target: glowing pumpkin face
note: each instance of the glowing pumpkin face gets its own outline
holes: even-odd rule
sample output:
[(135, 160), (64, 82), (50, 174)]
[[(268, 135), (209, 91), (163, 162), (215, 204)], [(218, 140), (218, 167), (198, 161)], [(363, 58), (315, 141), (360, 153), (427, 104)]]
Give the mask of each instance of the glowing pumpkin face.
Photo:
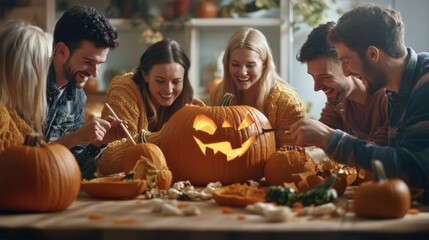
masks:
[(174, 181), (188, 180), (195, 185), (205, 185), (211, 182), (219, 181), (223, 184), (229, 184), (237, 182), (244, 182), (250, 179), (259, 180), (263, 175), (265, 162), (275, 149), (275, 139), (273, 133), (262, 133), (262, 129), (271, 127), (266, 117), (258, 110), (249, 106), (229, 106), (225, 107), (217, 106), (185, 106), (174, 114), (161, 130), (161, 136), (158, 144), (166, 157), (167, 165), (173, 173)]
[[(220, 152), (226, 155), (228, 161), (236, 159), (237, 157), (241, 157), (249, 148), (253, 143), (257, 134), (254, 134), (247, 139), (240, 147), (236, 148), (232, 148), (231, 141), (227, 140), (220, 142), (204, 144), (199, 138), (193, 136), (198, 145), (201, 150), (205, 155), (207, 148), (213, 149), (215, 153), (219, 151)], [(194, 129), (205, 132), (211, 135), (215, 134), (217, 127), (216, 123), (206, 115), (200, 114), (195, 118), (194, 123)], [(249, 114), (247, 115), (243, 121), (236, 130), (244, 129), (255, 123)], [(227, 118), (223, 121), (222, 128), (229, 128), (235, 131), (234, 127), (231, 120)]]

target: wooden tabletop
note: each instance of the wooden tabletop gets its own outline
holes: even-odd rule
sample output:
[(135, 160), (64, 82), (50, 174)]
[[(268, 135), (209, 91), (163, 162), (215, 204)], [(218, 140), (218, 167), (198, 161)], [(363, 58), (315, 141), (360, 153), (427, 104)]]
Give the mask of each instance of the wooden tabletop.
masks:
[(298, 217), (286, 222), (269, 222), (262, 216), (253, 214), (244, 209), (234, 208), (231, 214), (224, 214), (221, 207), (212, 200), (206, 201), (189, 201), (185, 202), (197, 207), (201, 210), (201, 214), (196, 216), (166, 216), (152, 212), (154, 200), (143, 200), (141, 196), (133, 200), (101, 200), (92, 198), (81, 192), (78, 198), (67, 210), (61, 212), (40, 214), (36, 213), (28, 214), (0, 213), (0, 239), (121, 239), (125, 240), (136, 239), (155, 239), (159, 240), (170, 239), (271, 239), (378, 239), (429, 239), (429, 207), (424, 205), (413, 205), (413, 208), (420, 209), (420, 214), (408, 214), (403, 219), (381, 220), (363, 219), (355, 217), (352, 212), (347, 212), (343, 217), (330, 218)]

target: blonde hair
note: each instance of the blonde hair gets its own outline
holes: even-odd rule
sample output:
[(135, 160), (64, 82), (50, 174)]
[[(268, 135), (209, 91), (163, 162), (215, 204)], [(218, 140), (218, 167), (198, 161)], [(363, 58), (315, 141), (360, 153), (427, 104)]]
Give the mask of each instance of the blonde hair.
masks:
[(41, 133), (46, 120), (47, 108), (46, 90), (48, 70), (52, 53), (52, 36), (41, 29), (28, 23), (21, 21), (12, 21), (5, 24), (0, 30), (0, 103), (5, 105), (7, 108), (15, 110), (36, 130)]
[[(223, 59), (224, 70), (225, 74), (220, 86), (220, 91), (216, 91), (216, 95), (212, 99), (212, 103), (218, 103), (225, 93), (233, 93), (235, 96), (239, 96), (239, 92), (236, 87), (229, 73), (229, 65), (232, 51), (238, 48), (247, 48), (254, 51), (259, 54), (260, 57), (263, 62), (263, 68), (261, 78), (258, 82), (260, 91), (260, 93), (257, 98), (256, 106), (252, 106), (265, 113), (264, 104), (271, 90), (277, 81), (281, 81), (284, 82), (278, 74), (269, 45), (263, 33), (256, 29), (247, 27), (245, 27), (236, 31), (229, 40)], [(237, 97), (233, 100), (233, 104), (241, 104), (237, 101)]]

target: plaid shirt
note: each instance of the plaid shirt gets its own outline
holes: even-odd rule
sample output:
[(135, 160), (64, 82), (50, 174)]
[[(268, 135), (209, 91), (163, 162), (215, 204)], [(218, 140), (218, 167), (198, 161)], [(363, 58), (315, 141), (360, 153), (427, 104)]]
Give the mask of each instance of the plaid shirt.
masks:
[[(78, 89), (75, 87), (73, 82), (69, 82), (65, 88), (63, 93), (57, 88), (56, 83), (55, 71), (52, 63), (49, 70), (47, 91), (48, 109), (48, 115), (46, 125), (44, 132), (46, 142), (51, 142), (80, 128), (85, 122), (84, 118), (86, 102), (87, 97), (82, 89)], [(93, 178), (96, 168), (95, 161), (104, 149), (105, 148), (100, 149), (91, 144), (89, 145), (78, 145), (70, 149), (70, 150), (76, 158), (84, 178), (90, 179)]]
[(371, 169), (371, 160), (377, 159), (382, 162), (388, 176), (400, 178), (408, 182), (411, 187), (424, 188), (425, 190), (423, 202), (429, 203), (429, 103), (429, 60), (429, 53), (417, 53), (409, 47), (407, 61), (401, 81), (400, 88), (398, 93), (387, 91), (388, 99), (388, 115), (389, 117), (388, 146), (378, 146), (356, 138), (339, 130), (336, 130), (328, 145), (326, 152), (336, 161), (351, 164), (356, 164), (366, 169)]

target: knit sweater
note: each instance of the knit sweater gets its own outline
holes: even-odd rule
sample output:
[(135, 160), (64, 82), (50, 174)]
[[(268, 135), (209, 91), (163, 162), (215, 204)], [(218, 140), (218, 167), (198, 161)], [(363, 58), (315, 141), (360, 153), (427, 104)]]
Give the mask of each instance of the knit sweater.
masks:
[[(146, 107), (143, 101), (142, 94), (137, 84), (132, 79), (133, 73), (127, 73), (123, 75), (113, 78), (107, 91), (106, 100), (121, 120), (127, 121), (128, 129), (131, 135), (134, 136), (136, 143), (138, 134), (142, 129), (148, 129), (148, 121), (146, 113)], [(97, 170), (99, 174), (104, 175), (116, 173), (123, 171), (123, 155), (126, 149), (130, 147), (132, 143), (126, 138), (110, 143), (108, 147), (97, 161)], [(102, 111), (102, 118), (103, 118), (111, 113), (105, 107)]]
[(15, 110), (10, 110), (6, 108), (7, 107), (0, 103), (0, 152), (4, 151), (7, 148), (11, 146), (23, 143), (25, 135), (33, 131), (30, 125), (27, 124), (19, 115)]
[[(146, 107), (143, 101), (142, 95), (138, 87), (132, 79), (132, 74), (130, 73), (121, 76), (115, 77), (110, 84), (107, 94), (107, 101), (120, 119), (127, 121), (130, 133), (137, 142), (139, 130), (143, 129), (148, 129), (148, 122), (146, 114)], [(278, 127), (290, 125), (305, 116), (305, 108), (297, 94), (292, 88), (285, 84), (278, 82), (270, 92), (265, 105), (265, 110), (269, 121), (273, 127)], [(127, 148), (131, 146), (131, 142), (126, 139), (122, 139), (109, 144), (109, 146), (105, 151), (97, 163), (99, 174), (104, 175), (116, 173), (123, 171), (123, 155)], [(293, 141), (289, 135), (281, 131), (275, 133), (276, 139), (276, 145), (279, 147), (288, 144), (293, 144)], [(106, 108), (102, 110), (102, 117), (109, 114)]]
[[(279, 82), (277, 82), (270, 92), (267, 98), (265, 105), (265, 111), (268, 119), (273, 128), (291, 125), (300, 119), (305, 117), (306, 113), (305, 108), (298, 95), (289, 85)], [(276, 147), (278, 148), (285, 145), (293, 145), (294, 142), (290, 134), (288, 134), (284, 131), (276, 131), (275, 134), (276, 143)]]

